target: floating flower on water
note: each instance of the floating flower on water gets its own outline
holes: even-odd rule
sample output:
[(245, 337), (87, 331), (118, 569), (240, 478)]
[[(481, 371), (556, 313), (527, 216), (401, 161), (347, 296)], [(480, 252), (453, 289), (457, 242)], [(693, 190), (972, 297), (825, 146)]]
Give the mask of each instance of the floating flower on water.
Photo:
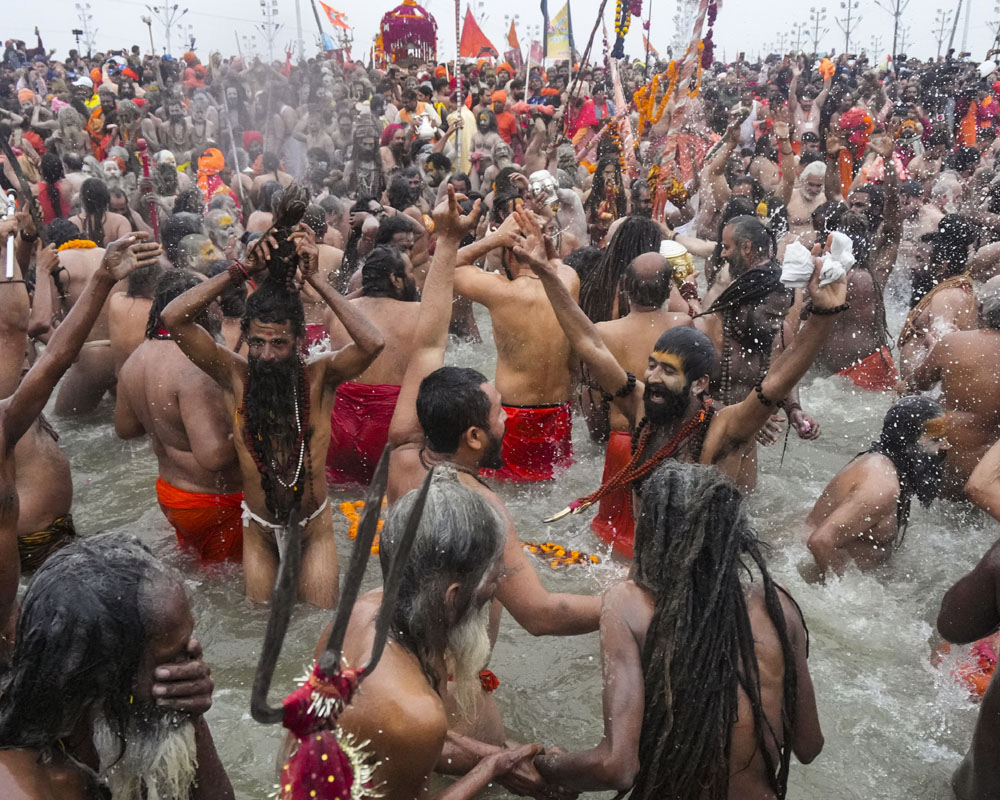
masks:
[[(357, 537), (358, 529), (361, 519), (361, 513), (365, 506), (365, 501), (361, 500), (357, 501), (346, 501), (341, 503), (339, 507), (340, 511), (347, 519), (350, 524), (348, 531), (348, 537), (353, 540)], [(379, 554), (379, 536), (376, 534), (371, 547), (371, 554)], [(377, 525), (377, 532), (380, 533), (384, 524), (384, 519), (380, 518)], [(386, 503), (383, 497), (382, 505), (384, 509)]]
[(563, 566), (575, 564), (600, 564), (600, 557), (577, 550), (567, 550), (563, 546), (549, 542), (538, 543), (526, 542), (522, 544), (529, 553), (543, 557), (547, 559), (550, 567), (554, 569)]

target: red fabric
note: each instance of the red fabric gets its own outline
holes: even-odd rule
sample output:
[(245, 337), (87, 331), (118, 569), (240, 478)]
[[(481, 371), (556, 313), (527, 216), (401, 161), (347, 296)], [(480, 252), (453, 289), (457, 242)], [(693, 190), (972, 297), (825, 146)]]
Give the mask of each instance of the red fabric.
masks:
[(306, 334), (304, 342), (304, 349), (317, 345), (324, 341), (329, 339), (329, 333), (325, 325), (318, 323), (308, 323), (306, 326)]
[[(613, 550), (630, 559), (633, 557), (634, 521), (629, 502), (630, 488), (616, 490), (599, 500), (598, 511), (591, 524), (592, 530), (604, 541), (613, 545)], [(612, 431), (608, 442), (602, 484), (617, 474), (628, 462), (631, 456), (631, 434), (623, 431)]]
[(388, 440), (389, 426), (401, 387), (394, 385), (372, 385), (346, 381), (338, 387), (331, 419), (331, 440), (327, 460), (327, 482), (333, 484), (356, 483), (367, 486), (371, 481), (374, 471)]
[(494, 692), (500, 686), (500, 682), (495, 673), (488, 669), (482, 669), (479, 674), (480, 682), (482, 687), (485, 692), (490, 693)]
[(38, 184), (39, 192), (37, 198), (42, 211), (43, 223), (48, 224), (58, 217), (68, 218), (71, 213), (71, 208), (70, 199), (56, 186), (57, 191), (59, 195), (60, 209), (56, 210), (53, 207), (49, 196), (48, 185), (43, 182)]
[(243, 493), (215, 494), (189, 492), (176, 488), (159, 477), (156, 482), (156, 490), (161, 509), (175, 531), (180, 545), (195, 550), (203, 563), (221, 562), (226, 560), (241, 561), (243, 540), (241, 504)]
[(518, 126), (516, 117), (510, 112), (504, 111), (496, 115), (498, 130), (499, 133), (506, 143), (511, 144), (514, 136), (517, 132)]
[(482, 475), (502, 481), (523, 482), (553, 480), (556, 469), (564, 469), (572, 463), (572, 408), (569, 402), (563, 405), (534, 407), (502, 406), (508, 415), (502, 447), (503, 467), (499, 470), (483, 470)]
[(483, 32), (473, 16), (471, 9), (467, 6), (466, 14), (463, 23), (460, 40), (459, 54), (461, 58), (479, 58), (486, 49), (495, 56), (499, 53)]
[(284, 716), (283, 725), (299, 739), (296, 749), (280, 771), (279, 796), (282, 800), (350, 800), (355, 777), (352, 763), (338, 742), (335, 731), (338, 717), (350, 702), (360, 679), (360, 671), (348, 669), (329, 677), (322, 672), (317, 664), (307, 680), (283, 701)]
[(898, 378), (897, 371), (888, 348), (883, 346), (881, 349), (838, 373), (851, 379), (854, 384), (860, 388), (872, 391), (890, 391), (894, 389)]

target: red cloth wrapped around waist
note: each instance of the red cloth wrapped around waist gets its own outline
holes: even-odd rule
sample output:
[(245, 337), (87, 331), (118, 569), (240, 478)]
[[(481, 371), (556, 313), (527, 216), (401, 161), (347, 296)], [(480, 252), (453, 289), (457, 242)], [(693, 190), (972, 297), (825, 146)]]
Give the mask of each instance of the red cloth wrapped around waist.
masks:
[(355, 382), (345, 382), (338, 387), (331, 419), (331, 440), (327, 458), (327, 481), (332, 484), (355, 483), (366, 485), (371, 481), (375, 467), (387, 443), (389, 427), (400, 389), (399, 385), (364, 384)]
[(503, 405), (507, 418), (502, 447), (503, 468), (496, 470), (483, 470), (482, 474), (502, 481), (527, 482), (553, 479), (555, 470), (568, 467), (572, 462), (572, 405), (568, 402), (560, 405), (544, 406), (515, 406)]
[(898, 374), (889, 349), (884, 346), (872, 354), (838, 373), (849, 378), (857, 387), (872, 391), (890, 391), (894, 389), (898, 378)]
[[(613, 545), (613, 549), (628, 558), (633, 558), (634, 521), (629, 498), (630, 488), (623, 488), (610, 493), (599, 501), (598, 510), (591, 524), (592, 530), (604, 541)], [(607, 447), (602, 484), (618, 473), (628, 462), (631, 456), (632, 437), (628, 431), (611, 431)]]
[(241, 561), (242, 557), (242, 528), (241, 511), (242, 493), (220, 494), (189, 492), (178, 488), (158, 477), (156, 483), (157, 497), (163, 513), (174, 529), (180, 545), (196, 550), (203, 562), (217, 562), (227, 560)]

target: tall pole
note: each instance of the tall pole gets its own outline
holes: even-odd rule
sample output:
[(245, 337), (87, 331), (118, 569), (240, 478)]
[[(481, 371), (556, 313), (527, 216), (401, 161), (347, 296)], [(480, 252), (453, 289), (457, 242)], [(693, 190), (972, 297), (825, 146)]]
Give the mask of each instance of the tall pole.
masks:
[(949, 39), (948, 46), (950, 52), (953, 48), (954, 40), (957, 29), (959, 18), (961, 15), (963, 0), (958, 0), (958, 4)]
[(961, 49), (964, 53), (968, 51), (969, 18), (971, 13), (972, 0), (966, 0), (966, 7), (963, 28), (963, 33)]
[(296, 31), (297, 37), (297, 43), (300, 60), (305, 60), (304, 49), (304, 45), (302, 19), (300, 4), (300, 0), (295, 0)]
[[(462, 111), (464, 103), (463, 92), (463, 78), (460, 66), (461, 46), (460, 7), (461, 0), (454, 0), (455, 14), (456, 47), (455, 66), (454, 72), (456, 80), (456, 94), (458, 122), (462, 124), (464, 119)], [(455, 144), (456, 150), (456, 165), (461, 164), (462, 152), (462, 140), (463, 130), (457, 130)]]

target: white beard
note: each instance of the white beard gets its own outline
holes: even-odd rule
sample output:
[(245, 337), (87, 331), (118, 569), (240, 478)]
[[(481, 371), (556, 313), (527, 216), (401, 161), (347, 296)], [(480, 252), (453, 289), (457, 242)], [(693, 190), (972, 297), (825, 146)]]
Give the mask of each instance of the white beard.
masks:
[(141, 721), (135, 716), (129, 721), (124, 754), (118, 760), (119, 742), (102, 714), (96, 719), (93, 726), (92, 740), (100, 760), (100, 774), (111, 793), (112, 800), (187, 800), (196, 777), (197, 761), (194, 724), (187, 718), (180, 719), (168, 714), (151, 721)]
[(460, 716), (467, 719), (476, 706), (477, 697), (482, 691), (479, 672), (486, 667), (490, 657), (492, 647), (489, 636), (488, 624), (490, 616), (491, 602), (486, 602), (479, 609), (468, 614), (465, 619), (448, 633), (447, 648), (453, 679), (451, 694), (454, 699)]

